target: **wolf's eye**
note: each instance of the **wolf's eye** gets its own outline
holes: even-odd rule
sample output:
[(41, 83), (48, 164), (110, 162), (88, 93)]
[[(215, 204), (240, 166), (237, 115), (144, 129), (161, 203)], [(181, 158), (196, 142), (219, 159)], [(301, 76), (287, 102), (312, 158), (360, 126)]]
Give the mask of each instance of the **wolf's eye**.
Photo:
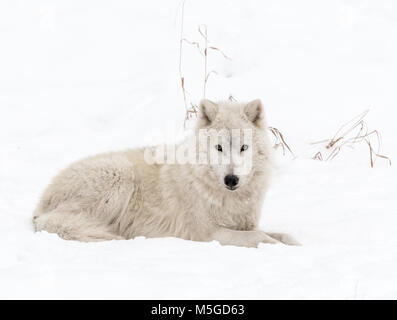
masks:
[(222, 146), (218, 144), (218, 145), (215, 146), (216, 150), (219, 150), (217, 151), (222, 152)]
[(241, 152), (246, 151), (248, 149), (248, 145), (244, 145), (246, 144), (242, 145), (241, 150)]

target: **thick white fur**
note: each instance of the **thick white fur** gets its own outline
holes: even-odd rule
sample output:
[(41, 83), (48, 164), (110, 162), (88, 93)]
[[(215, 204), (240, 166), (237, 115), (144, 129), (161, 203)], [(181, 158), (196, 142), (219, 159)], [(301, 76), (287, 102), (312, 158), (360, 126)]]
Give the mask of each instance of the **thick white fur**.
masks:
[(45, 191), (34, 214), (33, 220), (36, 232), (43, 230), (54, 233), (65, 239), (84, 241), (100, 241), (114, 239), (129, 239), (137, 236), (154, 237), (176, 237), (198, 241), (207, 241), (218, 240), (221, 244), (254, 247), (261, 243), (275, 243), (280, 241), (290, 244), (296, 244), (293, 239), (283, 234), (268, 234), (257, 229), (258, 222), (264, 197), (270, 181), (272, 150), (268, 140), (262, 105), (258, 99), (247, 104), (224, 102), (215, 103), (204, 99), (200, 106), (200, 116), (196, 130), (203, 128), (224, 129), (253, 129), (253, 166), (251, 172), (241, 179), (241, 186), (235, 191), (227, 190), (222, 182), (225, 174), (233, 173), (233, 166), (178, 164), (148, 164), (143, 160), (144, 149), (139, 149), (96, 155), (74, 163), (57, 175)]

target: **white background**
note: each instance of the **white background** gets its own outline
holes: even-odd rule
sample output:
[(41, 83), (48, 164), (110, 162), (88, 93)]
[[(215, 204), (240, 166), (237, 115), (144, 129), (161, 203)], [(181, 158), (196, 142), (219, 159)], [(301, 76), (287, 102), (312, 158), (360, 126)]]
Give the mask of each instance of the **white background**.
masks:
[[(370, 129), (379, 129), (383, 138), (383, 153), (393, 159), (397, 158), (396, 128), (397, 82), (397, 3), (391, 0), (372, 1), (340, 0), (334, 1), (248, 0), (187, 0), (185, 7), (185, 37), (192, 41), (202, 40), (197, 30), (198, 25), (207, 24), (210, 44), (223, 50), (232, 60), (226, 60), (216, 51), (209, 52), (209, 70), (217, 70), (208, 80), (207, 97), (213, 99), (227, 99), (230, 94), (240, 101), (261, 98), (265, 106), (269, 124), (280, 129), (298, 158), (278, 153), (276, 174), (264, 206), (261, 227), (265, 230), (288, 232), (302, 242), (304, 246), (262, 245), (257, 249), (222, 247), (217, 243), (198, 243), (176, 239), (139, 239), (101, 243), (81, 243), (62, 240), (52, 233), (33, 233), (31, 217), (40, 195), (52, 176), (69, 163), (90, 154), (160, 142), (166, 134), (178, 138), (183, 135), (184, 108), (178, 72), (178, 52), (181, 15), (181, 1), (96, 1), (92, 0), (60, 1), (31, 1), (1, 0), (0, 5), (0, 298), (340, 298), (344, 299), (397, 298), (397, 179), (395, 166), (380, 158), (370, 169), (368, 148), (363, 144), (352, 150), (345, 148), (333, 162), (318, 162), (310, 159), (317, 150), (308, 144), (313, 141), (330, 138), (341, 125), (366, 109), (371, 109), (366, 119)], [(184, 45), (183, 70), (190, 101), (197, 103), (202, 94), (203, 60), (195, 48)]]

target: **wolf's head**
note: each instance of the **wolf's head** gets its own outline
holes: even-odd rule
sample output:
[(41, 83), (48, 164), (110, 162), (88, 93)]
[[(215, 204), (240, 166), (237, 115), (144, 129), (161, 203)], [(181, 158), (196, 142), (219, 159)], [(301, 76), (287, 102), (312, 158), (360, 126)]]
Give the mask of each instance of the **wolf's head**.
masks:
[(205, 147), (208, 156), (200, 160), (201, 164), (197, 166), (195, 170), (197, 175), (202, 179), (208, 179), (212, 180), (211, 186), (215, 184), (226, 192), (237, 192), (245, 187), (254, 177), (268, 173), (272, 149), (268, 140), (267, 131), (263, 107), (260, 100), (255, 100), (248, 103), (222, 102), (214, 102), (205, 99), (200, 102), (199, 118), (196, 129), (196, 134), (199, 138), (200, 144)]

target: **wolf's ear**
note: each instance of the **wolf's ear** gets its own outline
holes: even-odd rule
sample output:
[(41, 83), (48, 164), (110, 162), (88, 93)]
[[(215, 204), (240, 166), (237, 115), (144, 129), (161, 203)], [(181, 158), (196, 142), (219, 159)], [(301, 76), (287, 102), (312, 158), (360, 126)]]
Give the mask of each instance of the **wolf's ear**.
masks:
[(200, 103), (199, 110), (199, 117), (202, 122), (202, 125), (207, 125), (214, 121), (215, 118), (218, 112), (218, 106), (216, 103), (206, 99), (202, 99)]
[(244, 107), (244, 113), (248, 120), (252, 122), (257, 126), (260, 127), (262, 126), (263, 114), (263, 106), (261, 100), (257, 99), (250, 102), (246, 105)]

